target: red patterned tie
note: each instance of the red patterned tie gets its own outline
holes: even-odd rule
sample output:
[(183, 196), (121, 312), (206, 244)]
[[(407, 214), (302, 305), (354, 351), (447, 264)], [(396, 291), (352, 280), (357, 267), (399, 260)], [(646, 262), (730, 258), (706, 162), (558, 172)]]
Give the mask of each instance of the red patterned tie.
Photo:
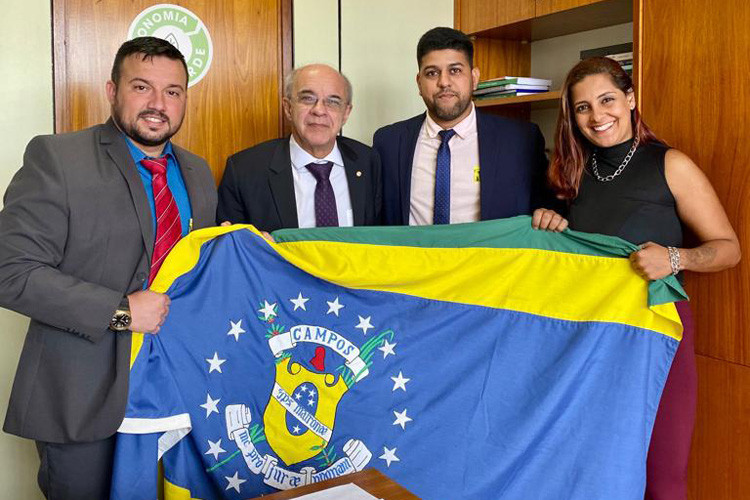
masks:
[(141, 160), (141, 164), (152, 173), (152, 189), (154, 197), (155, 213), (157, 221), (154, 247), (149, 278), (149, 285), (152, 283), (168, 253), (181, 238), (182, 231), (178, 208), (167, 184), (166, 170), (167, 166), (167, 156), (159, 158)]

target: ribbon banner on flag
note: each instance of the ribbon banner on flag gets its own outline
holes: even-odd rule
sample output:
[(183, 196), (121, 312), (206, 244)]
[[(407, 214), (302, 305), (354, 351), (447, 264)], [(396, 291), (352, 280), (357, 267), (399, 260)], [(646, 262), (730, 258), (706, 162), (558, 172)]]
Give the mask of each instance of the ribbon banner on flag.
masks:
[(645, 481), (645, 460), (656, 409), (683, 328), (672, 302), (686, 298), (674, 277), (649, 283), (634, 274), (626, 257), (636, 247), (619, 239), (573, 232), (553, 233), (532, 230), (529, 217), (436, 227), (334, 228), (277, 231), (271, 244), (249, 225), (196, 230), (174, 248), (151, 288), (171, 296), (170, 314), (158, 335), (133, 335), (129, 399), (125, 419), (119, 431), (112, 495), (114, 499), (157, 498), (157, 461), (162, 459), (165, 499), (247, 498), (317, 482), (374, 466), (422, 498), (468, 498), (608, 500), (642, 499)]

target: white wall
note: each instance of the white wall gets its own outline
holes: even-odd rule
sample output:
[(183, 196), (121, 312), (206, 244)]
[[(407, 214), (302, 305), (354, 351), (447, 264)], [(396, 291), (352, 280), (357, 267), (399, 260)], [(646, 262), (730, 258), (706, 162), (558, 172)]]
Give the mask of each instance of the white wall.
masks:
[(298, 67), (313, 63), (324, 63), (338, 69), (338, 46), (339, 42), (338, 21), (338, 0), (294, 0), (293, 5), (293, 29), (294, 51), (294, 66)]
[[(22, 1), (3, 0), (0, 21), (0, 67), (3, 71), (2, 91), (0, 91), (0, 178), (0, 192), (4, 192), (12, 176), (20, 167), (25, 146), (34, 135), (53, 132), (51, 33), (50, 0), (28, 0)], [(2, 433), (0, 437), (0, 497), (18, 500), (35, 500), (43, 498), (36, 485), (36, 472), (39, 464), (33, 442)], [(0, 337), (2, 344), (0, 355), (0, 418), (4, 421), (9, 395), (28, 321), (25, 317), (0, 308)]]
[[(415, 78), (418, 70), (416, 60), (416, 47), (419, 37), (428, 30), (437, 26), (453, 26), (453, 0), (381, 0), (374, 2), (359, 0), (341, 0), (341, 70), (352, 82), (354, 95), (353, 110), (343, 130), (346, 136), (371, 144), (373, 132), (381, 126), (413, 116), (424, 111), (424, 104), (418, 94)], [(330, 38), (338, 33), (338, 2), (334, 0), (294, 0), (294, 39), (295, 67), (312, 62), (324, 62), (338, 67), (338, 39), (333, 47)]]
[(373, 133), (381, 126), (411, 117), (424, 111), (425, 106), (418, 92), (415, 78), (418, 71), (415, 46), (423, 33), (437, 26), (453, 27), (453, 0), (381, 0), (370, 2), (359, 0), (342, 0), (342, 70), (353, 82), (355, 99), (353, 111), (344, 129), (344, 134), (370, 145)]

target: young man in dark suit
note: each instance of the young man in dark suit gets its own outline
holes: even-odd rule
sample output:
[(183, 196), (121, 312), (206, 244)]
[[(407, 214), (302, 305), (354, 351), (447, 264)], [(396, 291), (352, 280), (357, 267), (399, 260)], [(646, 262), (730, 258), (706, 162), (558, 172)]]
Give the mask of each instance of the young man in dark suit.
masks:
[(338, 135), (351, 112), (352, 90), (349, 81), (336, 70), (326, 65), (317, 64), (295, 69), (285, 81), (283, 105), (285, 113), (292, 126), (291, 137), (267, 141), (229, 157), (220, 187), (217, 217), (218, 222), (249, 223), (264, 231), (273, 231), (280, 228), (367, 225), (379, 224), (381, 205), (381, 170), (379, 157), (370, 147), (351, 139)]
[(469, 38), (461, 32), (450, 28), (435, 28), (422, 35), (417, 48), (418, 73), (416, 79), (419, 90), (427, 108), (427, 113), (379, 129), (374, 135), (373, 146), (380, 154), (383, 170), (383, 216), (385, 225), (404, 225), (443, 224), (503, 218), (529, 213), (547, 197), (544, 181), (547, 163), (544, 151), (544, 139), (536, 125), (484, 113), (475, 108), (470, 97), (479, 80), (479, 69), (473, 66), (473, 47)]
[(15, 378), (4, 427), (6, 432), (35, 440), (40, 457), (39, 484), (47, 499), (94, 500), (109, 498), (115, 434), (123, 419), (127, 402), (131, 331), (156, 334), (170, 309), (168, 296), (145, 290), (173, 245), (191, 229), (214, 225), (216, 194), (211, 172), (203, 159), (170, 143), (170, 138), (179, 130), (185, 113), (188, 73), (182, 54), (167, 41), (145, 36), (124, 43), (118, 51), (106, 89), (112, 112), (108, 122), (79, 132), (34, 138), (26, 149), (23, 164), (8, 187), (0, 217), (0, 305), (32, 318)]

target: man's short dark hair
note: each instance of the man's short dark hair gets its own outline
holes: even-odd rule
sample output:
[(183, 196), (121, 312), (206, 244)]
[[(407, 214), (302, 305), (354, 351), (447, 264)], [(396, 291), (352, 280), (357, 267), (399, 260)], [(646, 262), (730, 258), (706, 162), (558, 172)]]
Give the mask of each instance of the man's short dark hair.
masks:
[(468, 60), (470, 67), (473, 67), (473, 45), (469, 37), (461, 31), (446, 27), (436, 27), (423, 34), (418, 43), (417, 48), (417, 58), (418, 66), (421, 67), (422, 58), (428, 53), (436, 50), (453, 49), (464, 53)]
[(111, 79), (115, 84), (119, 83), (120, 74), (123, 60), (127, 57), (133, 54), (142, 54), (142, 60), (147, 60), (157, 56), (165, 57), (175, 60), (179, 60), (182, 64), (186, 72), (186, 76), (189, 75), (184, 57), (180, 51), (173, 45), (167, 41), (159, 38), (147, 36), (148, 37), (137, 37), (122, 44), (116, 54), (111, 72)]

